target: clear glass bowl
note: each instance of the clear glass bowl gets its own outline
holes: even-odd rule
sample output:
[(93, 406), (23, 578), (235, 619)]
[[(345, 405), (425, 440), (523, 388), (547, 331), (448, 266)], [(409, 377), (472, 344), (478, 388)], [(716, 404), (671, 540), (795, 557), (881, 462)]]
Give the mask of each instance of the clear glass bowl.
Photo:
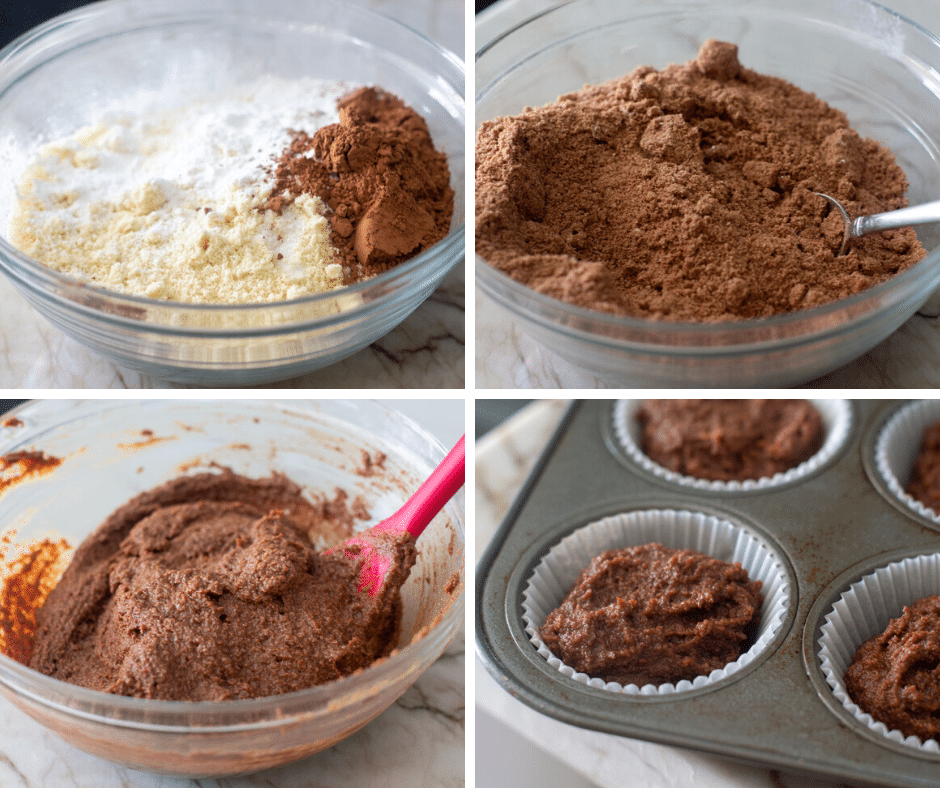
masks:
[[(828, 3), (809, 0), (714, 0), (706, 3), (689, 0), (575, 0), (531, 19), (493, 40), (476, 54), (476, 122), (552, 102), (561, 94), (628, 73), (638, 65), (662, 66), (692, 60), (705, 39), (718, 38), (739, 44), (741, 63), (754, 70), (784, 78), (845, 112), (856, 131), (889, 146), (908, 178), (910, 204), (937, 199), (940, 194), (940, 41), (917, 25), (868, 0)], [(940, 283), (940, 225), (920, 227), (918, 234), (929, 255), (915, 267), (868, 291), (825, 306), (766, 319), (719, 324), (699, 324), (646, 321), (594, 312), (540, 295), (476, 258), (476, 280), (482, 291), (517, 321), (524, 332), (574, 365), (618, 385), (665, 387), (772, 387), (797, 384), (826, 373), (866, 352), (912, 316)]]
[[(56, 327), (119, 364), (141, 372), (189, 384), (245, 386), (289, 378), (339, 361), (387, 334), (421, 304), (464, 256), (464, 66), (460, 59), (413, 30), (381, 14), (337, 0), (273, 0), (261, 4), (255, 0), (107, 0), (52, 19), (0, 50), (0, 217), (0, 266), (23, 296)], [(45, 267), (13, 247), (6, 238), (17, 181), (36, 143), (69, 134), (131, 93), (178, 85), (180, 97), (248, 83), (267, 73), (285, 78), (307, 77), (381, 86), (399, 95), (426, 119), (436, 146), (447, 154), (456, 207), (450, 233), (439, 243), (391, 271), (339, 291), (277, 303), (242, 306), (190, 305), (122, 295), (84, 284)]]
[[(306, 489), (333, 494), (335, 487), (363, 496), (376, 520), (391, 515), (446, 454), (443, 446), (405, 417), (374, 402), (333, 400), (295, 403), (269, 400), (180, 401), (176, 400), (74, 402), (53, 400), (30, 402), (8, 413), (23, 422), (23, 427), (0, 428), (0, 455), (19, 449), (36, 449), (64, 459), (51, 473), (13, 485), (0, 495), (0, 522), (5, 530), (16, 528), (15, 545), (54, 534), (64, 536), (74, 547), (115, 508), (137, 493), (193, 469), (202, 469), (214, 462), (255, 477), (281, 470)], [(0, 654), (0, 690), (14, 704), (74, 746), (128, 767), (191, 777), (241, 773), (289, 762), (328, 747), (368, 723), (404, 692), (439, 655), (462, 624), (464, 605), (464, 499), (461, 491), (420, 537), (418, 562), (404, 588), (403, 645), (389, 657), (354, 675), (303, 691), (260, 699), (201, 703), (161, 701), (116, 696), (81, 688), (40, 674)], [(386, 452), (385, 473), (367, 477), (360, 473), (362, 450)]]

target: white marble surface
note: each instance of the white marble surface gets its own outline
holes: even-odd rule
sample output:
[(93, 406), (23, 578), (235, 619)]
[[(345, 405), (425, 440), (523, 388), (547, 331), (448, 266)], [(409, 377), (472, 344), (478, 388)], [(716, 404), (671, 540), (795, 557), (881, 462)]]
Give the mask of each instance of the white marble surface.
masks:
[[(537, 343), (521, 331), (513, 319), (476, 288), (475, 295), (475, 380), (477, 389), (555, 389), (620, 388), (577, 367)], [(802, 387), (811, 388), (926, 388), (940, 386), (940, 322), (937, 309), (930, 308), (914, 316), (896, 332), (860, 358)], [(476, 17), (476, 48), (534, 14), (559, 4), (556, 0), (501, 0)], [(884, 4), (936, 34), (940, 34), (940, 7), (935, 0), (882, 0)]]
[[(772, 769), (733, 763), (705, 754), (592, 731), (563, 723), (538, 713), (514, 698), (496, 683), (477, 657), (475, 669), (475, 700), (478, 708), (530, 741), (603, 788), (621, 788), (625, 784), (658, 788), (842, 788), (851, 788), (844, 783), (816, 777), (792, 775)], [(475, 448), (475, 555), (481, 555), (564, 412), (567, 401), (545, 400), (533, 404), (479, 440)], [(484, 714), (477, 714), (477, 739)], [(492, 788), (478, 783), (478, 788)]]
[[(266, 388), (464, 388), (465, 379), (465, 276), (462, 262), (417, 310), (389, 334), (353, 356), (337, 364)], [(0, 280), (0, 388), (85, 388), (108, 389), (174, 388), (183, 387), (118, 366), (69, 338), (46, 322), (14, 289), (4, 275)], [(401, 21), (462, 57), (465, 49), (465, 7), (462, 0), (347, 0), (374, 9)]]
[[(358, 732), (330, 748), (293, 764), (244, 776), (195, 780), (165, 777), (119, 767), (66, 744), (0, 696), (0, 786), (31, 788), (214, 788), (350, 788), (384, 788), (395, 785), (456, 787), (464, 785), (465, 761), (465, 641), (463, 629), (440, 657), (392, 706)], [(448, 447), (456, 442), (465, 430), (465, 407), (462, 399), (443, 400), (384, 400), (385, 404), (402, 411)]]

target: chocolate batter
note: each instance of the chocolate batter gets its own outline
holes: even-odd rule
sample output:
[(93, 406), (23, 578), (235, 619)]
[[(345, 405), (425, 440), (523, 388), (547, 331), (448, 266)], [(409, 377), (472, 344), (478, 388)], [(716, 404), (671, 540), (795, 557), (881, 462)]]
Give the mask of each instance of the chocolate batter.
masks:
[(844, 676), (848, 693), (861, 709), (891, 729), (896, 729), (907, 735), (915, 735), (924, 740), (932, 738), (940, 740), (940, 686), (940, 596), (928, 596), (905, 607), (901, 616), (891, 621), (885, 631), (861, 644)]
[(821, 448), (824, 438), (822, 419), (817, 410), (808, 402), (801, 400), (646, 400), (637, 415), (642, 428), (641, 448), (646, 455), (659, 464), (675, 472), (703, 479), (727, 481), (769, 477), (794, 467), (807, 460)]
[(760, 581), (752, 582), (739, 564), (731, 564), (691, 550), (672, 550), (655, 543), (601, 553), (582, 574), (557, 610), (549, 614), (539, 632), (551, 652), (568, 665), (588, 675), (623, 684), (658, 684), (696, 678), (721, 668), (738, 658), (750, 645), (759, 622), (762, 600)]
[(311, 540), (326, 535), (333, 543), (353, 522), (342, 492), (335, 501), (308, 502), (298, 486), (280, 474), (256, 481), (227, 471), (181, 477), (134, 498), (114, 512), (80, 546), (66, 571), (40, 610), (31, 667), (53, 677), (93, 689), (130, 696), (176, 700), (219, 700), (261, 697), (295, 691), (347, 675), (388, 654), (397, 644), (401, 612), (400, 588), (417, 558), (413, 540), (398, 543), (394, 574), (383, 593), (373, 598), (356, 590), (359, 566), (341, 555), (317, 552)]
[(919, 452), (913, 467), (911, 477), (906, 492), (914, 498), (935, 511), (940, 512), (940, 422), (928, 428), (924, 433)]

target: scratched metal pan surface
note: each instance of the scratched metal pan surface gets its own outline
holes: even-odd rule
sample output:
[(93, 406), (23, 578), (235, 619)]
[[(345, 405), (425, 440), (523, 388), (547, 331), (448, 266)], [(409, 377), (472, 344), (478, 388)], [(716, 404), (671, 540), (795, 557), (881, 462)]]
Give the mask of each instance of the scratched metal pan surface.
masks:
[[(940, 753), (927, 753), (896, 744), (863, 728), (834, 698), (818, 666), (817, 647), (822, 620), (834, 600), (857, 579), (898, 558), (940, 552), (938, 526), (888, 499), (873, 469), (874, 442), (881, 428), (901, 402), (852, 400), (852, 425), (847, 440), (829, 461), (798, 482), (762, 491), (727, 493), (693, 490), (651, 475), (627, 456), (614, 434), (612, 401), (594, 400), (572, 404), (477, 567), (476, 632), (478, 654), (496, 680), (527, 705), (561, 721), (597, 731), (696, 749), (735, 759), (865, 783), (886, 783), (899, 786), (940, 786)], [(710, 686), (666, 696), (626, 695), (584, 685), (552, 668), (530, 643), (522, 617), (522, 594), (533, 569), (550, 548), (575, 529), (606, 516), (640, 509), (688, 509), (721, 517), (747, 530), (778, 556), (791, 582), (790, 604), (779, 631), (761, 657), (737, 673)]]

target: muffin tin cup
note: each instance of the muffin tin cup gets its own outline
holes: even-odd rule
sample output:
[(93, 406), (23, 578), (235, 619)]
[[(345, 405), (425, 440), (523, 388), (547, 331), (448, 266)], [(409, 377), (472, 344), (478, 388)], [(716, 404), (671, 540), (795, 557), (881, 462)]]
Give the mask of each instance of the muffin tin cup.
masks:
[(940, 419), (940, 400), (920, 400), (905, 405), (889, 418), (878, 437), (875, 446), (875, 466), (890, 495), (894, 496), (901, 504), (912, 512), (940, 526), (940, 513), (936, 512), (912, 497), (905, 491), (919, 450), (924, 432)]
[(906, 736), (899, 730), (892, 730), (861, 709), (848, 695), (843, 677), (857, 650), (864, 642), (884, 631), (892, 619), (901, 615), (903, 608), (921, 598), (940, 593), (940, 552), (906, 558), (889, 564), (865, 575), (843, 592), (825, 617), (818, 643), (819, 666), (833, 694), (859, 724), (888, 741), (929, 754), (940, 755), (940, 744), (932, 739), (925, 741), (914, 735)]
[[(789, 581), (780, 561), (765, 544), (744, 528), (718, 517), (698, 512), (655, 509), (613, 515), (578, 528), (552, 547), (536, 566), (523, 593), (522, 603), (525, 628), (532, 644), (543, 658), (563, 675), (588, 686), (627, 695), (662, 696), (704, 688), (729, 678), (765, 653), (777, 634), (787, 613), (790, 597)], [(754, 644), (736, 660), (706, 675), (673, 683), (624, 686), (579, 672), (554, 656), (538, 635), (538, 629), (551, 611), (558, 607), (581, 573), (597, 555), (607, 550), (646, 544), (654, 542), (673, 549), (691, 549), (722, 560), (740, 563), (751, 579), (761, 581), (763, 598), (761, 621)]]
[(655, 462), (641, 450), (641, 426), (636, 416), (644, 400), (618, 400), (613, 409), (613, 429), (621, 448), (629, 458), (649, 473), (660, 479), (698, 490), (721, 492), (756, 491), (793, 483), (811, 474), (829, 462), (845, 443), (852, 427), (852, 408), (849, 400), (839, 399), (810, 399), (822, 418), (825, 436), (823, 444), (819, 451), (807, 460), (795, 467), (770, 477), (737, 481), (720, 481), (697, 478), (675, 472)]

